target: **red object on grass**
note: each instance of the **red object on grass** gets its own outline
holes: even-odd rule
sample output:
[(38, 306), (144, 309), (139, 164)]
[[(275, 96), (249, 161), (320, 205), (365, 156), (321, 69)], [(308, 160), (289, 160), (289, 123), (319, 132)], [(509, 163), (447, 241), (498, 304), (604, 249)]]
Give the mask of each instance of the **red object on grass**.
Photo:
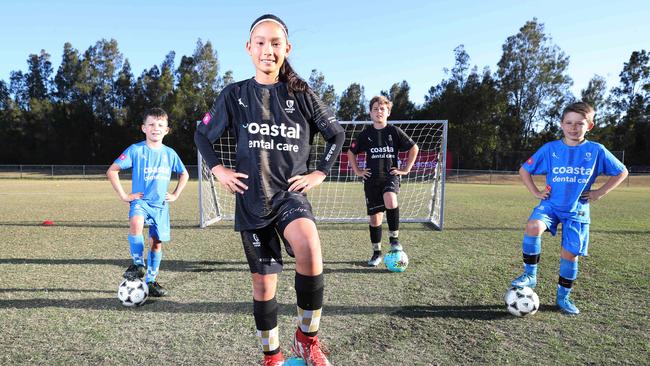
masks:
[(43, 221), (42, 225), (45, 226), (53, 226), (54, 224), (55, 223), (51, 220), (47, 220)]

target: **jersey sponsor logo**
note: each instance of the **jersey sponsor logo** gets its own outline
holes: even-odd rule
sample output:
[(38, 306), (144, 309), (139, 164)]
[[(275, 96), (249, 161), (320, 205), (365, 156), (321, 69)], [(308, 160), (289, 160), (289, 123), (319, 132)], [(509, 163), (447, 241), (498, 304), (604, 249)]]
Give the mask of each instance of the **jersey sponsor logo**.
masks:
[(210, 113), (211, 112), (206, 112), (206, 113), (202, 119), (202, 123), (205, 125), (206, 125), (211, 121), (212, 117)]
[(257, 234), (255, 233), (253, 233), (252, 238), (253, 239), (252, 243), (254, 247), (259, 247), (261, 246), (261, 242)]
[(169, 181), (171, 176), (171, 171), (170, 167), (144, 167), (144, 181), (157, 180), (162, 180)]
[[(258, 134), (264, 136), (276, 137), (279, 136), (286, 139), (300, 139), (300, 125), (296, 125), (295, 127), (288, 126), (283, 123), (276, 125), (261, 124), (253, 122), (250, 122), (245, 126), (251, 138)], [(267, 141), (263, 139), (257, 140), (253, 139), (249, 139), (248, 147), (269, 150), (275, 150), (293, 152), (297, 153), (300, 149), (299, 145), (287, 142), (288, 141), (277, 141), (274, 139)]]
[(392, 135), (388, 135), (388, 139), (389, 143), (393, 144), (391, 143), (393, 142)]
[(261, 124), (253, 122), (251, 122), (246, 125), (243, 125), (251, 135), (257, 134), (274, 137), (279, 136), (287, 138), (300, 139), (300, 125), (296, 125), (295, 127), (288, 126), (283, 123), (276, 125)]
[(245, 104), (242, 100), (242, 98), (238, 98), (238, 104), (245, 108), (249, 107), (248, 106), (248, 105)]
[(578, 167), (567, 167), (561, 166), (563, 167), (553, 167), (552, 171), (554, 175), (555, 174), (571, 174), (587, 176), (591, 175), (593, 170), (592, 168)]
[(585, 155), (584, 160), (587, 161), (591, 161), (592, 157), (592, 156), (591, 152), (586, 152)]
[(588, 183), (589, 179), (593, 172), (593, 168), (577, 167), (567, 167), (564, 166), (560, 167), (553, 167), (552, 171), (553, 175), (552, 182), (557, 183), (573, 183), (584, 184)]
[(552, 157), (557, 159), (561, 158), (555, 153), (557, 152), (552, 152)]
[(121, 154), (118, 158), (121, 160), (125, 160), (126, 159), (126, 155), (125, 154)]
[(285, 112), (289, 113), (290, 114), (294, 112), (295, 111), (294, 104), (294, 100), (286, 100), (286, 108), (284, 108)]
[(374, 147), (370, 149), (370, 153), (392, 153), (394, 152), (394, 148), (391, 146), (384, 146), (380, 147)]

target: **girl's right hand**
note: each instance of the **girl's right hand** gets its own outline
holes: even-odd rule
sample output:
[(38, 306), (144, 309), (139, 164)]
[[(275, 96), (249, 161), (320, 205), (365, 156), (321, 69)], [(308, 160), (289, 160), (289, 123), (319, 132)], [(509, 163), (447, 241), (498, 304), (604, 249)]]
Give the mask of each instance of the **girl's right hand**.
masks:
[(248, 190), (248, 186), (239, 179), (245, 179), (249, 176), (243, 173), (239, 173), (229, 168), (227, 168), (222, 165), (217, 165), (211, 169), (212, 172), (217, 179), (220, 184), (228, 191), (233, 194), (238, 193), (243, 194), (244, 190)]

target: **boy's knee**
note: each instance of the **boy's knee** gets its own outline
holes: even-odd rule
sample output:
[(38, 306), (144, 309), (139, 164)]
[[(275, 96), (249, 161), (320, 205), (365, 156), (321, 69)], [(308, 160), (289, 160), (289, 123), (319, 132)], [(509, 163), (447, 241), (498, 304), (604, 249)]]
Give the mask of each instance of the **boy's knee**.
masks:
[(542, 222), (538, 220), (532, 220), (527, 222), (525, 230), (527, 235), (532, 236), (540, 236), (546, 229), (546, 225)]

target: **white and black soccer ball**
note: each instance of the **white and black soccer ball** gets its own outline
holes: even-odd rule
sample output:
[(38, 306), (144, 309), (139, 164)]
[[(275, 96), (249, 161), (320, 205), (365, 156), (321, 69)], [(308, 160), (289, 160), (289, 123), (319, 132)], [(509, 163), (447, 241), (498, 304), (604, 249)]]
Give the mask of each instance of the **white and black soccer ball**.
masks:
[(146, 301), (148, 297), (148, 292), (149, 292), (147, 284), (141, 279), (137, 279), (133, 280), (125, 279), (120, 284), (118, 288), (118, 298), (124, 306), (130, 307), (139, 306), (143, 305)]
[(519, 317), (534, 314), (539, 310), (539, 299), (537, 294), (529, 287), (512, 287), (505, 293), (504, 300), (508, 311), (512, 314)]

